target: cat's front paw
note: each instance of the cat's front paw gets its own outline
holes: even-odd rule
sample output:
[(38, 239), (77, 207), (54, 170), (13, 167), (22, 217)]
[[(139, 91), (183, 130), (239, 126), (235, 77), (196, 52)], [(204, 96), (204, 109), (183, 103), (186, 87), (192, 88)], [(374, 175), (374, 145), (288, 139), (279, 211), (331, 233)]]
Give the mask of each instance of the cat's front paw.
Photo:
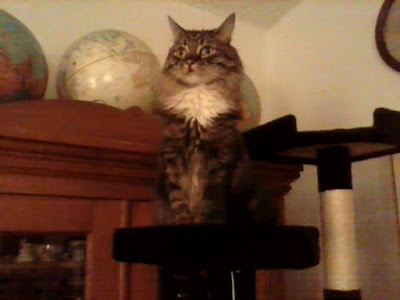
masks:
[(178, 216), (174, 218), (174, 224), (182, 225), (189, 224), (193, 223), (192, 218), (191, 219), (190, 215), (180, 215), (182, 216)]
[(193, 223), (198, 224), (222, 224), (226, 221), (222, 218), (211, 218), (200, 216), (196, 217), (195, 216)]

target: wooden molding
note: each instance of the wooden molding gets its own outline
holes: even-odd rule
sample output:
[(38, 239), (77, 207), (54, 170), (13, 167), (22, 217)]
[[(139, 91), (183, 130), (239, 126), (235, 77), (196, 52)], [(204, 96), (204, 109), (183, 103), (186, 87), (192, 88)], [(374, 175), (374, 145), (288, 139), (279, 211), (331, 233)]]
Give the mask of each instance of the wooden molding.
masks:
[(161, 132), (160, 122), (154, 117), (134, 108), (124, 111), (105, 105), (82, 101), (43, 100), (41, 101), (26, 101), (3, 104), (0, 108), (0, 117), (2, 124), (0, 131), (0, 187), (3, 193), (16, 194), (51, 195), (81, 197), (148, 200), (152, 197), (156, 167), (156, 158)]

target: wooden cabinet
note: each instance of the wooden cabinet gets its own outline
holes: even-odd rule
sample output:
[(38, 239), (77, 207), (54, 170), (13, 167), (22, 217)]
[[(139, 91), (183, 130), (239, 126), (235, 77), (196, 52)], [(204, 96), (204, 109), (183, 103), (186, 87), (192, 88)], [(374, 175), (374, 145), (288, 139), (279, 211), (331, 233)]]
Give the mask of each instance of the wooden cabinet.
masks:
[[(157, 270), (155, 266), (133, 265), (115, 262), (112, 258), (112, 241), (114, 229), (121, 227), (152, 225), (152, 209), (151, 205), (156, 167), (156, 155), (160, 138), (161, 127), (157, 120), (135, 108), (125, 111), (99, 104), (77, 101), (43, 100), (1, 104), (0, 109), (0, 234), (11, 236), (21, 236), (33, 234), (60, 234), (64, 236), (83, 236), (86, 240), (85, 286), (84, 295), (86, 300), (133, 299), (157, 300)], [(290, 187), (290, 182), (296, 179), (300, 171), (298, 167), (282, 168), (260, 164), (260, 173), (277, 187), (270, 194), (281, 204), (282, 196)], [(281, 299), (281, 277), (262, 270), (258, 276), (257, 283), (258, 299)], [(0, 267), (0, 275), (14, 267), (3, 263)], [(51, 264), (44, 268), (49, 271), (53, 267), (63, 267)], [(25, 265), (27, 270), (41, 267)], [(279, 282), (271, 288), (271, 282)]]
[[(151, 285), (151, 290), (156, 292), (156, 273), (153, 267), (133, 267), (115, 262), (112, 258), (112, 238), (114, 230), (119, 227), (151, 224), (151, 207), (149, 201), (152, 197), (156, 155), (160, 129), (155, 120), (137, 110), (123, 111), (102, 105), (77, 101), (47, 100), (4, 104), (0, 105), (0, 233), (4, 235), (17, 236), (36, 234), (48, 234), (79, 235), (85, 237), (87, 242), (86, 259), (85, 299), (97, 300), (106, 299), (140, 299), (140, 295), (146, 287)], [(12, 268), (35, 268), (34, 265), (16, 266), (2, 263), (0, 267), (0, 276)]]

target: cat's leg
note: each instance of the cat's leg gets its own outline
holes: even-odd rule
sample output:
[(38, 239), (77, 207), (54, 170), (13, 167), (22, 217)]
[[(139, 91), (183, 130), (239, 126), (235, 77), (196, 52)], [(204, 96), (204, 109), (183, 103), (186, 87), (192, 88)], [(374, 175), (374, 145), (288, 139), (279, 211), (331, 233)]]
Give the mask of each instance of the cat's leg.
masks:
[(226, 187), (226, 185), (220, 182), (209, 182), (205, 187), (201, 201), (198, 201), (192, 211), (195, 223), (224, 223), (226, 220), (226, 213), (225, 200), (229, 188)]
[(187, 224), (192, 222), (189, 205), (184, 189), (182, 185), (182, 177), (185, 176), (183, 169), (179, 162), (169, 163), (166, 168), (167, 202), (168, 200), (169, 214), (170, 218), (169, 223), (178, 224)]
[(249, 158), (246, 150), (243, 148), (241, 157), (238, 162), (232, 176), (231, 187), (229, 194), (229, 201), (227, 202), (228, 220), (231, 224), (248, 224), (254, 222), (254, 214), (256, 207), (256, 178), (254, 172), (252, 163)]
[(231, 138), (231, 139), (220, 140), (220, 142), (213, 143), (209, 149), (205, 154), (203, 158), (203, 165), (204, 171), (207, 175), (207, 180), (204, 186), (203, 200), (199, 202), (196, 208), (196, 222), (216, 222), (223, 223), (227, 222), (228, 214), (228, 207), (227, 202), (230, 194), (233, 175), (238, 161), (241, 154), (241, 143), (240, 139)]
[(171, 191), (170, 190), (169, 197), (169, 203), (171, 219), (171, 223), (176, 224), (187, 224), (192, 223), (192, 220), (189, 208), (187, 203), (184, 198), (183, 191), (178, 188)]
[(206, 174), (203, 187), (202, 199), (196, 203), (192, 213), (193, 213), (196, 223), (225, 223), (227, 215), (226, 206), (226, 200), (229, 194), (231, 177), (232, 172), (231, 163), (220, 159), (217, 155), (213, 157), (210, 157), (204, 162), (203, 167)]

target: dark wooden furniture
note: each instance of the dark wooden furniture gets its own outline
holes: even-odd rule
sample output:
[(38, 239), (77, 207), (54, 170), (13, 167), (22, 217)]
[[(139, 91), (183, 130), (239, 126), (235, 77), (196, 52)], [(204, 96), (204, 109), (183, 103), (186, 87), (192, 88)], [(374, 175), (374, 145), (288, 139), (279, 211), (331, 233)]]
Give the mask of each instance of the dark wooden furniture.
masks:
[(35, 233), (60, 233), (87, 236), (87, 245), (85, 299), (138, 299), (156, 290), (156, 273), (154, 268), (138, 266), (130, 267), (113, 261), (111, 254), (111, 242), (113, 231), (119, 227), (151, 224), (150, 200), (152, 196), (152, 192), (159, 128), (156, 121), (136, 110), (122, 111), (107, 106), (84, 102), (74, 101), (46, 100), (1, 104), (0, 112), (0, 232), (12, 234)]
[[(158, 285), (156, 267), (138, 264), (134, 265), (115, 262), (112, 257), (112, 239), (115, 228), (152, 225), (151, 203), (156, 167), (156, 155), (160, 138), (160, 125), (156, 119), (134, 108), (124, 111), (99, 104), (78, 101), (42, 100), (1, 104), (0, 112), (0, 233), (11, 235), (60, 233), (66, 235), (81, 235), (86, 237), (87, 243), (85, 290), (85, 300), (118, 299), (122, 300), (137, 299), (156, 300)], [(301, 166), (288, 166), (260, 163), (256, 171), (263, 175), (262, 179), (271, 182), (268, 188), (273, 204), (281, 209), (283, 205), (282, 196), (289, 191), (291, 182), (298, 178)], [(257, 276), (257, 300), (283, 299), (282, 278), (279, 273), (260, 271)]]

